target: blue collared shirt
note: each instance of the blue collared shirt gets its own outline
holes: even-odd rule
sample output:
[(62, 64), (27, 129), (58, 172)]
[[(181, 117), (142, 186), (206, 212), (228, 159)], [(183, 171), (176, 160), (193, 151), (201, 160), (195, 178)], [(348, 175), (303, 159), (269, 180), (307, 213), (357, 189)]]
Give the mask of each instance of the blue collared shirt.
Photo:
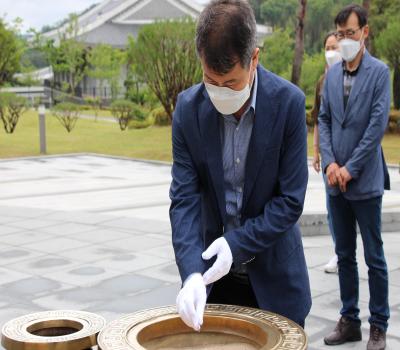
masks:
[(238, 121), (233, 115), (222, 115), (224, 123), (221, 123), (222, 151), (224, 177), (225, 199), (226, 203), (227, 223), (224, 231), (226, 232), (240, 226), (240, 224), (245, 176), (245, 169), (248, 150), (253, 128), (255, 113), (258, 83), (257, 70), (255, 74), (251, 98), (251, 102), (246, 110)]

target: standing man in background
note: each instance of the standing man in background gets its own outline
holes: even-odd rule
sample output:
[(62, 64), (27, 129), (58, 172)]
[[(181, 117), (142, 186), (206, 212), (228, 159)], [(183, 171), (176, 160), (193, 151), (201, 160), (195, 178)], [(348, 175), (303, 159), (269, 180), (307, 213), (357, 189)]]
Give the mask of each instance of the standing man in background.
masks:
[(281, 314), (303, 326), (311, 305), (310, 287), (300, 232), (297, 222), (302, 213), (308, 176), (304, 94), (295, 86), (258, 65), (259, 50), (256, 43), (257, 29), (253, 11), (247, 0), (214, 0), (209, 3), (200, 16), (196, 32), (196, 44), (203, 71), (203, 82), (190, 88), (179, 95), (172, 126), (173, 157), (170, 216), (172, 229), (172, 237), (176, 260), (182, 281), (182, 288), (177, 297), (177, 309), (183, 321), (192, 328), (200, 331), (208, 291), (208, 302), (256, 307)]
[(328, 178), (329, 203), (331, 211), (333, 228), (336, 236), (336, 252), (338, 256), (340, 291), (342, 304), (341, 317), (332, 333), (324, 338), (326, 345), (337, 345), (347, 342), (361, 340), (361, 333), (358, 302), (359, 294), (359, 282), (356, 255), (356, 221), (360, 228), (364, 249), (365, 260), (368, 268), (370, 299), (369, 305), (370, 313), (370, 334), (367, 350), (385, 350), (389, 315), (388, 292), (388, 273), (385, 259), (381, 234), (381, 216), (382, 196), (389, 183), (388, 174), (381, 147), (381, 142), (387, 125), (390, 106), (390, 75), (388, 67), (382, 62), (371, 56), (364, 46), (369, 33), (366, 10), (358, 5), (349, 5), (340, 11), (335, 20), (340, 51), (344, 60), (343, 65), (336, 64), (327, 73), (319, 118), (320, 146), (322, 158), (322, 168)]

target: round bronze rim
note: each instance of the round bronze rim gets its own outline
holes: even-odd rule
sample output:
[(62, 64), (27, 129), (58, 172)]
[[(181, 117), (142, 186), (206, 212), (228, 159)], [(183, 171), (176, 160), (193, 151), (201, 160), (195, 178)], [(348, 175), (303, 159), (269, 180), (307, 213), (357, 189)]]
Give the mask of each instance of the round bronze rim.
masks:
[[(294, 322), (282, 316), (262, 310), (239, 306), (210, 304), (206, 307), (202, 332), (209, 333), (221, 332), (230, 336), (245, 338), (256, 344), (255, 349), (264, 350), (303, 350), (307, 349), (307, 337), (303, 329)], [(148, 350), (146, 344), (150, 344), (152, 340), (174, 335), (182, 334), (197, 333), (183, 323), (176, 312), (176, 306), (164, 307), (141, 311), (116, 320), (108, 324), (100, 333), (98, 337), (98, 344), (101, 350), (129, 349), (136, 350)]]
[(8, 322), (3, 326), (1, 342), (5, 349), (9, 350), (68, 350), (85, 349), (97, 345), (97, 335), (104, 327), (106, 323), (105, 319), (98, 315), (89, 312), (66, 310), (58, 310), (56, 311), (48, 311), (31, 314), (14, 319)]

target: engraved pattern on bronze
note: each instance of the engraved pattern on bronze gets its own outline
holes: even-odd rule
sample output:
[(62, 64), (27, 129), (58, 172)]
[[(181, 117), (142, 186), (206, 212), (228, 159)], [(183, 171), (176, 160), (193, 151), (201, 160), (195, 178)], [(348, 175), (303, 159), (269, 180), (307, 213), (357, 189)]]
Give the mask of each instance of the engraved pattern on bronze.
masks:
[(103, 329), (106, 323), (104, 318), (98, 315), (87, 312), (66, 310), (58, 310), (35, 313), (23, 316), (12, 320), (8, 322), (3, 326), (1, 343), (7, 349), (52, 349), (56, 347), (61, 350), (77, 349), (78, 344), (82, 344), (81, 349), (93, 346), (97, 344), (96, 337), (102, 328)]
[[(274, 346), (260, 345), (252, 348), (260, 350), (303, 350), (307, 349), (307, 338), (303, 329), (292, 321), (282, 316), (262, 310), (238, 306), (228, 305), (218, 305), (210, 304), (206, 306), (205, 315), (205, 320), (207, 316), (221, 317), (221, 326), (224, 322), (222, 320), (227, 318), (244, 320), (253, 322), (256, 328), (258, 326), (264, 329), (267, 335), (260, 335), (260, 339), (274, 338)], [(131, 349), (138, 350), (142, 350), (146, 349), (137, 340), (141, 330), (155, 322), (165, 322), (177, 317), (175, 306), (167, 306), (165, 307), (147, 310), (128, 315), (112, 322), (105, 327), (100, 333), (98, 339), (99, 347), (103, 350), (126, 350)], [(203, 347), (193, 347), (196, 349), (212, 349), (209, 347), (205, 346)], [(192, 332), (188, 328), (185, 333)], [(152, 345), (152, 341), (146, 343)]]

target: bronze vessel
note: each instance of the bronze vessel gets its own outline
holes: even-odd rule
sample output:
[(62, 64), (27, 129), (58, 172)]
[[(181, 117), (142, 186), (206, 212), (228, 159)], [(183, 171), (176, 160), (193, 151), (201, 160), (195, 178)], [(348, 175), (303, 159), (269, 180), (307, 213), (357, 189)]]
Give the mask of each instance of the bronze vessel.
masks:
[(175, 306), (170, 306), (147, 310), (128, 315), (110, 323), (101, 331), (98, 337), (98, 345), (101, 350), (211, 350), (217, 349), (242, 350), (302, 350), (307, 349), (307, 337), (303, 329), (294, 322), (282, 316), (262, 310), (245, 307), (226, 305), (217, 305), (211, 304), (206, 306), (203, 325), (200, 332), (195, 332), (184, 324), (177, 313)]

